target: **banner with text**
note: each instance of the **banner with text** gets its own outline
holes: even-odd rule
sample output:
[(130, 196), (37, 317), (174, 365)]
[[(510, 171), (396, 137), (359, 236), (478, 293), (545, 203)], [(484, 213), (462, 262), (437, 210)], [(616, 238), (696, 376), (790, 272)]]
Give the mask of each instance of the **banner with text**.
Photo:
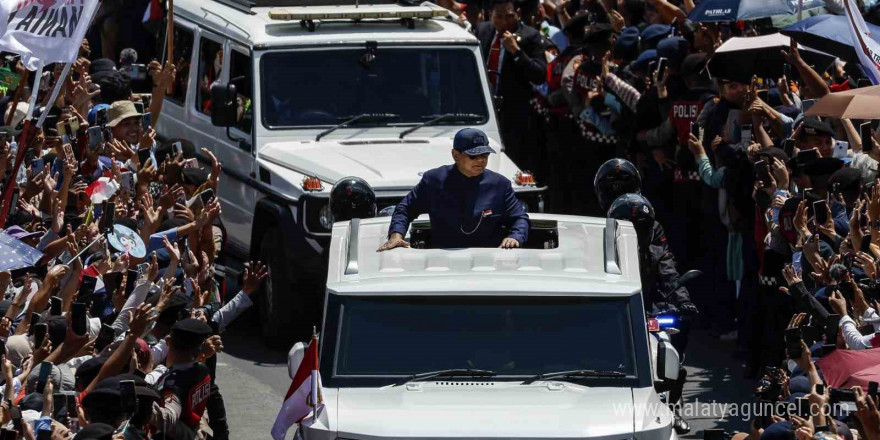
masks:
[(30, 70), (36, 70), (41, 62), (46, 64), (56, 62), (73, 62), (99, 4), (100, 0), (0, 0), (0, 50), (12, 52), (21, 55), (23, 64)]
[(856, 45), (855, 50), (861, 64), (865, 73), (874, 85), (880, 84), (880, 55), (880, 46), (871, 34), (856, 4), (851, 0), (845, 0), (845, 14), (848, 19), (853, 40)]

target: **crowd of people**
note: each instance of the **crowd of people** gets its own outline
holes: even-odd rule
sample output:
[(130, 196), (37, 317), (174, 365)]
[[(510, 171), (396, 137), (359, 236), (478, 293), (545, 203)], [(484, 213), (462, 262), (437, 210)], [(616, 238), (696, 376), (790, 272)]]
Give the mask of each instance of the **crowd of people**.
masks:
[[(159, 120), (165, 93), (175, 87), (176, 67), (152, 62), (143, 78), (125, 69), (139, 58), (135, 50), (117, 48), (112, 59), (91, 54), (89, 40), (84, 40), (69, 75), (63, 77), (60, 63), (42, 73), (27, 72), (17, 56), (5, 53), (4, 66), (20, 77), (21, 87), (4, 83), (0, 105), (4, 119), (0, 132), (0, 164), (5, 208), (0, 236), (0, 389), (0, 439), (64, 439), (229, 438), (224, 401), (217, 384), (216, 354), (224, 348), (220, 333), (250, 305), (268, 271), (260, 262), (249, 262), (239, 280), (228, 280), (219, 268), (225, 236), (217, 192), (222, 167), (209, 149), (199, 150), (210, 167), (202, 167), (194, 144), (180, 138), (157, 142), (153, 124)], [(28, 114), (30, 89), (38, 87), (33, 120)], [(128, 44), (123, 33), (113, 33), (113, 43)], [(238, 293), (226, 291), (227, 281), (242, 288)], [(54, 101), (51, 93), (57, 84), (60, 91)]]
[[(721, 45), (731, 37), (751, 37), (778, 33), (770, 18), (745, 22), (696, 23), (687, 19), (696, 4), (689, 0), (515, 0), (472, 1), (440, 0), (478, 37), (496, 102), (505, 150), (521, 168), (534, 171), (539, 184), (547, 184), (547, 211), (598, 216), (612, 215), (593, 179), (602, 164), (612, 158), (626, 158), (636, 166), (642, 196), (660, 227), (662, 242), (676, 256), (678, 271), (697, 269), (705, 273), (688, 287), (701, 313), (693, 323), (723, 341), (736, 342), (735, 356), (746, 363), (746, 377), (780, 384), (780, 392), (763, 398), (775, 401), (808, 397), (815, 407), (828, 407), (828, 390), (815, 391), (824, 382), (810, 358), (821, 358), (836, 349), (860, 350), (880, 346), (876, 300), (880, 299), (880, 189), (877, 184), (878, 145), (875, 121), (805, 116), (806, 109), (827, 94), (871, 85), (859, 64), (836, 60), (825, 67), (805, 61), (795, 41), (779, 53), (785, 61), (774, 78), (747, 78), (711, 69), (710, 60)], [(854, 396), (858, 410), (851, 415), (818, 411), (818, 417), (755, 418), (754, 440), (762, 433), (801, 439), (832, 436), (837, 422), (841, 437), (852, 438), (842, 419), (866, 438), (878, 437), (877, 396), (858, 389)], [(857, 2), (868, 23), (877, 22), (877, 4)], [(812, 14), (844, 13), (841, 3), (828, 0), (826, 9)], [(680, 288), (670, 284), (658, 290)]]
[[(854, 412), (831, 409), (833, 391), (814, 361), (838, 349), (862, 350), (880, 346), (880, 303), (880, 189), (877, 172), (880, 149), (872, 121), (805, 116), (808, 106), (829, 93), (857, 88), (865, 76), (855, 63), (834, 62), (826, 68), (805, 62), (796, 43), (783, 52), (788, 73), (775, 78), (730, 78), (707, 67), (714, 53), (728, 38), (777, 32), (765, 22), (693, 23), (686, 18), (695, 5), (691, 0), (494, 0), (490, 2), (439, 0), (478, 36), (507, 154), (547, 187), (547, 211), (605, 217), (613, 200), (603, 200), (592, 178), (608, 159), (624, 157), (636, 165), (639, 187), (664, 238), (656, 259), (705, 273), (691, 284), (685, 308), (701, 311), (694, 322), (722, 340), (735, 341), (750, 378), (761, 378), (760, 400), (774, 402), (807, 399), (811, 414), (782, 412), (754, 419), (750, 439), (851, 438), (850, 427), (869, 440), (880, 440), (880, 413), (877, 392), (853, 389)], [(120, 2), (105, 2), (69, 76), (62, 77), (60, 64), (38, 79), (37, 114), (45, 117), (41, 129), (27, 122), (28, 74), (14, 55), (4, 62), (24, 79), (24, 88), (1, 88), (0, 170), (9, 207), (0, 241), (0, 334), (5, 352), (0, 363), (0, 426), (21, 438), (229, 438), (223, 399), (216, 382), (216, 353), (223, 348), (220, 333), (251, 304), (267, 271), (259, 261), (247, 264), (237, 295), (230, 295), (217, 272), (225, 235), (216, 198), (221, 166), (208, 148), (197, 149), (212, 165), (203, 169), (195, 145), (181, 138), (158, 142), (153, 126), (161, 117), (163, 97), (176, 86), (177, 67), (152, 61), (143, 79), (124, 70), (139, 59), (135, 46), (142, 50), (141, 62), (155, 52), (156, 36), (141, 26), (122, 26), (129, 18)], [(51, 89), (59, 81), (62, 93), (52, 102)], [(862, 5), (870, 22), (877, 8)]]

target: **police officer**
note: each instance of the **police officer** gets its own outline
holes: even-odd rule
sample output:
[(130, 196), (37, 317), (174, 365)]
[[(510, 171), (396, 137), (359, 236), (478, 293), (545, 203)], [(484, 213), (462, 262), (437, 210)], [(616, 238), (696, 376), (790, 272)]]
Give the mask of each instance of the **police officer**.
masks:
[[(516, 248), (524, 244), (528, 236), (529, 222), (526, 210), (515, 195), (509, 179), (501, 175), (486, 169), (489, 155), (496, 152), (489, 146), (488, 137), (481, 130), (468, 128), (460, 130), (455, 136), (452, 153), (454, 164), (433, 169), (424, 173), (421, 180), (395, 208), (390, 225), (388, 240), (377, 250), (382, 251), (409, 245), (403, 238), (411, 221), (423, 213), (428, 213), (431, 221), (431, 239), (433, 248), (489, 247)], [(509, 226), (509, 234), (505, 237), (501, 226)]]
[(672, 306), (676, 307), (686, 314), (697, 314), (697, 309), (691, 301), (686, 288), (678, 284), (679, 275), (675, 266), (674, 256), (668, 249), (665, 239), (661, 239), (658, 243), (651, 242), (659, 225), (654, 219), (654, 209), (649, 201), (639, 194), (624, 194), (616, 199), (608, 211), (608, 217), (632, 222), (637, 232), (639, 239), (640, 269), (643, 289), (643, 297), (646, 309), (650, 307), (657, 311), (662, 311)]
[(178, 322), (172, 327), (166, 362), (170, 370), (157, 383), (163, 398), (161, 407), (156, 406), (157, 416), (155, 428), (171, 438), (191, 438), (198, 429), (207, 406), (211, 390), (211, 371), (203, 362), (197, 362), (202, 345), (212, 332), (210, 326), (198, 319), (188, 318)]
[(377, 206), (375, 193), (367, 182), (361, 178), (352, 176), (343, 178), (336, 182), (331, 191), (329, 204), (334, 222), (350, 220), (354, 218), (359, 218), (363, 219), (377, 217)]
[[(672, 254), (668, 249), (665, 238), (658, 244), (651, 243), (657, 229), (662, 235), (662, 229), (655, 220), (654, 206), (640, 194), (623, 194), (613, 202), (608, 211), (608, 218), (631, 221), (637, 232), (639, 244), (639, 256), (643, 298), (646, 309), (650, 308), (654, 313), (667, 310), (672, 306), (679, 309), (686, 316), (698, 313), (696, 307), (690, 300), (687, 290), (677, 282), (679, 277)], [(681, 320), (678, 325), (680, 332), (671, 336), (671, 342), (678, 352), (683, 354), (686, 347), (689, 330), (686, 320)], [(670, 391), (669, 404), (674, 405), (680, 400), (687, 373), (684, 368), (680, 368), (678, 379)], [(690, 431), (689, 424), (678, 414), (679, 406), (674, 406), (674, 428), (678, 434), (682, 435)]]
[[(678, 273), (673, 260), (673, 255), (668, 248), (668, 241), (663, 228), (656, 220), (653, 205), (640, 195), (642, 179), (637, 169), (630, 161), (619, 158), (613, 158), (601, 165), (594, 179), (594, 183), (600, 207), (608, 213), (608, 217), (615, 217), (611, 213), (611, 207), (621, 196), (629, 194), (640, 197), (650, 208), (651, 226), (639, 232), (640, 242), (640, 256), (647, 258), (646, 248), (658, 254), (651, 257), (655, 261), (646, 267), (647, 260), (643, 262), (641, 273), (643, 282), (643, 292), (646, 309), (659, 299), (647, 293), (655, 291), (659, 287), (663, 290), (677, 284)], [(687, 314), (697, 314), (698, 310), (691, 300), (685, 287), (679, 287), (671, 292), (665, 291), (661, 293), (663, 308), (671, 301), (665, 296), (670, 293), (674, 293), (672, 304)], [(659, 264), (667, 257), (668, 263)], [(655, 274), (649, 279), (645, 277), (649, 274)]]

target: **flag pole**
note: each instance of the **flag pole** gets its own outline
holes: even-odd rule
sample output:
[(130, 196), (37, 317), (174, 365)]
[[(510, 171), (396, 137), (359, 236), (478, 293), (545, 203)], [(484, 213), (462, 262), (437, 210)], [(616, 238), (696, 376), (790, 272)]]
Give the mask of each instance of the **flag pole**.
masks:
[(26, 77), (24, 78), (20, 78), (18, 85), (16, 88), (13, 98), (12, 106), (10, 108), (10, 114), (6, 117), (4, 125), (10, 125), (14, 117), (16, 107), (17, 107), (21, 99), (21, 96), (24, 91), (24, 88), (22, 84), (26, 81)]
[(31, 95), (28, 101), (28, 110), (25, 119), (30, 120), (32, 114), (35, 109), (36, 101), (38, 96), (40, 84), (44, 67), (44, 63), (39, 61), (38, 67), (35, 72), (35, 76), (34, 83), (32, 86)]
[(32, 121), (31, 115), (35, 108), (39, 90), (39, 84), (41, 80), (44, 66), (44, 62), (40, 61), (37, 68), (30, 98), (28, 102), (29, 106), (26, 114), (21, 136), (18, 141), (18, 146), (15, 161), (12, 172), (3, 184), (3, 191), (2, 210), (0, 210), (0, 228), (4, 228), (8, 213), (10, 209), (10, 204), (13, 192), (15, 179), (24, 160), (28, 144)]
[[(318, 367), (318, 355), (313, 356), (313, 361), (311, 377), (312, 385), (312, 395), (310, 400), (310, 404), (313, 409), (313, 418), (317, 418), (318, 396), (319, 391), (318, 389), (317, 376), (315, 372)], [(312, 338), (310, 343), (315, 343), (315, 351), (317, 354), (317, 337), (316, 326), (313, 326), (313, 333)]]
[(37, 122), (37, 128), (42, 128), (44, 122), (48, 113), (48, 109), (53, 106), (60, 92), (61, 88), (62, 88), (73, 63), (68, 61), (64, 66), (59, 78), (54, 87), (49, 100), (46, 107), (46, 111), (41, 112), (40, 116)]
[(174, 42), (174, 33), (173, 4), (173, 0), (167, 0), (168, 3), (167, 14), (166, 47), (167, 52), (166, 59), (171, 61), (173, 64), (175, 61), (173, 56)]

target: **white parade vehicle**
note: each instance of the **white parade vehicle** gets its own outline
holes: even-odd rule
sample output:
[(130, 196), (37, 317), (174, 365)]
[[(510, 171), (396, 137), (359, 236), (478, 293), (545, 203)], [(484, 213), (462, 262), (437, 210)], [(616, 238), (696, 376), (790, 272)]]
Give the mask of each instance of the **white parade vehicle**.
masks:
[(338, 5), (336, 0), (178, 0), (174, 2), (174, 57), (180, 79), (166, 99), (157, 129), (161, 139), (182, 138), (212, 150), (224, 166), (219, 192), (230, 252), (244, 258), (261, 260), (269, 265), (270, 279), (260, 298), (260, 320), (265, 338), (308, 334), (320, 313), (326, 258), (333, 221), (327, 203), (332, 184), (346, 176), (362, 177), (376, 190), (380, 209), (396, 204), (428, 169), (451, 163), (452, 136), (461, 128), (472, 127), (484, 130), (498, 153), (490, 158), (488, 168), (509, 177), (517, 193), (533, 212), (541, 209), (541, 189), (504, 154), (478, 41), (444, 9), (428, 2), (410, 6), (391, 4)]
[[(523, 249), (506, 250), (491, 248), (431, 249), (429, 224), (424, 216), (414, 223), (408, 237), (414, 247), (375, 252), (386, 239), (389, 217), (337, 223), (332, 232), (324, 321), (319, 340), (322, 408), (305, 419), (296, 433), (306, 440), (361, 439), (424, 439), (523, 438), (538, 439), (677, 440), (672, 413), (656, 391), (678, 377), (679, 357), (670, 344), (649, 335), (641, 295), (636, 232), (629, 222), (572, 216), (533, 214), (530, 238)], [(296, 344), (290, 355), (290, 371), (295, 372), (303, 357), (303, 344)]]

